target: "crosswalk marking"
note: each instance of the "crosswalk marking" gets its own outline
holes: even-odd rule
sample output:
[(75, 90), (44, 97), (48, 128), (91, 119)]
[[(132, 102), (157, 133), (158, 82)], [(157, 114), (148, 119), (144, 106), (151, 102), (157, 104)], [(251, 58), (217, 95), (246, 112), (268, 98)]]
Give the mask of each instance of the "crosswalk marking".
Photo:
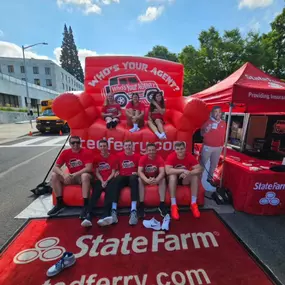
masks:
[(67, 134), (63, 136), (58, 137), (52, 136), (43, 136), (32, 138), (28, 138), (24, 141), (20, 142), (17, 143), (17, 139), (14, 143), (2, 144), (0, 142), (0, 148), (12, 148), (31, 147), (51, 147), (55, 146), (62, 147), (65, 142), (67, 138)]
[(16, 146), (23, 146), (35, 143), (36, 142), (43, 141), (41, 140), (45, 140), (48, 138), (44, 137), (37, 137), (39, 138), (30, 139), (26, 141), (19, 143), (13, 145)]
[(67, 137), (59, 137), (48, 141), (41, 144), (42, 146), (46, 146), (55, 145), (61, 141), (62, 141), (62, 145), (63, 144)]

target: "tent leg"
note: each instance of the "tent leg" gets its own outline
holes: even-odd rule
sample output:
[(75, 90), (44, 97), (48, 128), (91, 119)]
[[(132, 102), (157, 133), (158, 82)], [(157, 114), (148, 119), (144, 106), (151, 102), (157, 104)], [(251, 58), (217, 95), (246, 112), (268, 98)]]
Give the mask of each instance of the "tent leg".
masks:
[(229, 135), (230, 125), (232, 113), (233, 105), (233, 103), (230, 103), (229, 114), (227, 123), (226, 136), (224, 145), (223, 162), (222, 162), (223, 164), (220, 183), (220, 188), (222, 188), (223, 184), (223, 179), (225, 163), (226, 154), (227, 150), (227, 146)]

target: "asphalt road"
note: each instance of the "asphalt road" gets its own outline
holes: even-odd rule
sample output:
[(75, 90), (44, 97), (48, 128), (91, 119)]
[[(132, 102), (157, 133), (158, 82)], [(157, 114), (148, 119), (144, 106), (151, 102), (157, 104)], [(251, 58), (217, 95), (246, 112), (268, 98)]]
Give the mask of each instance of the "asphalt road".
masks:
[(0, 148), (0, 230), (0, 248), (26, 220), (14, 219), (14, 217), (27, 207), (35, 198), (29, 190), (35, 188), (40, 183), (41, 183), (60, 149), (58, 146), (48, 147), (34, 147), (18, 147)]

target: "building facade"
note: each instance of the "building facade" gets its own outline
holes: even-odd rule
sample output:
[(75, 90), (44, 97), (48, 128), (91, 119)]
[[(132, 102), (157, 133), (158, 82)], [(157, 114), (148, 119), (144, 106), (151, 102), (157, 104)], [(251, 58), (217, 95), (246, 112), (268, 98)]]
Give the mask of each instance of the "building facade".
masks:
[[(47, 95), (63, 93), (67, 91), (77, 91), (84, 90), (84, 85), (73, 76), (51, 60), (33, 59), (26, 59), (26, 72), (27, 78), (30, 88), (35, 85), (40, 87), (41, 91), (46, 90), (50, 90), (53, 92), (47, 92)], [(0, 57), (0, 74), (3, 74), (2, 79), (5, 79), (7, 84), (7, 77), (4, 75), (10, 76), (9, 85), (11, 85), (13, 81), (17, 81), (17, 86), (15, 85), (14, 91), (18, 85), (23, 85), (18, 81), (12, 79), (14, 78), (20, 80), (25, 84), (25, 69), (22, 57), (18, 58)], [(15, 100), (15, 96), (20, 97), (14, 92), (13, 94), (13, 88), (9, 88), (10, 94), (4, 93), (8, 91), (1, 91), (1, 85), (0, 88), (0, 93), (4, 99), (0, 101), (0, 105), (4, 105), (7, 101), (12, 103), (6, 103), (12, 106), (17, 106), (17, 101), (19, 106), (23, 107), (27, 105), (26, 93), (23, 93), (22, 97)], [(33, 106), (38, 98), (34, 98), (30, 96)], [(42, 99), (49, 99), (47, 98), (39, 98)]]

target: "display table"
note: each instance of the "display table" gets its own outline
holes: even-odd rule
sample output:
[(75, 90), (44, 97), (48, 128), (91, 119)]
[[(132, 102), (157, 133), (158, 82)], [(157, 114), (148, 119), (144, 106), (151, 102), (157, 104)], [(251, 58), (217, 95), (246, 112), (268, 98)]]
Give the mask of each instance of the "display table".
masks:
[[(269, 170), (252, 171), (249, 166), (244, 165), (244, 163), (251, 164), (255, 167), (263, 166), (268, 167), (272, 166), (272, 163), (281, 164), (281, 162), (276, 162), (257, 159), (238, 152), (228, 148), (224, 168), (224, 186), (232, 192), (234, 207), (236, 210), (245, 212), (250, 214), (263, 215), (274, 215), (285, 214), (285, 173), (280, 173)], [(201, 144), (197, 144), (196, 149), (201, 150)], [(221, 155), (220, 164), (222, 161), (222, 157)]]

